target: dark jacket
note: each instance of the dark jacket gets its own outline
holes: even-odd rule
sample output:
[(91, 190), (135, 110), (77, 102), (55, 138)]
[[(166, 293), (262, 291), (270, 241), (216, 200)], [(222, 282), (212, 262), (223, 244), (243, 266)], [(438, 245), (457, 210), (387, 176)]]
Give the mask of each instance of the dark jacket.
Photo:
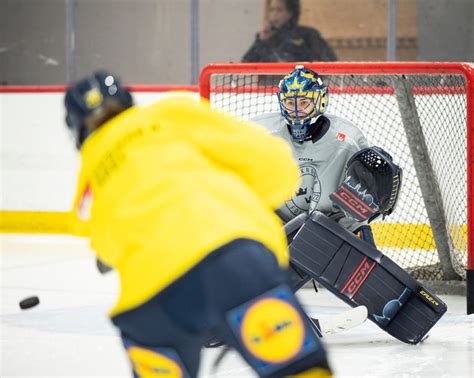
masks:
[(304, 61), (336, 61), (337, 57), (332, 49), (322, 37), (318, 31), (312, 28), (301, 26), (296, 26), (292, 28), (287, 27), (279, 30), (266, 41), (262, 41), (257, 34), (256, 40), (243, 57), (242, 62), (281, 62)]

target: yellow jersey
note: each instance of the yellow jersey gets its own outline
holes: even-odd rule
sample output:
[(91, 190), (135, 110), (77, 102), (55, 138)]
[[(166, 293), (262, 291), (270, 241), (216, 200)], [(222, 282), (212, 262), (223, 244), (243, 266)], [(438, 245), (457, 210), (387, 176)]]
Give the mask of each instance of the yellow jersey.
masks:
[(281, 222), (273, 211), (292, 195), (299, 182), (299, 170), (286, 143), (254, 125), (212, 110), (204, 100), (200, 102), (182, 94), (171, 96), (147, 107), (134, 106), (108, 121), (90, 135), (81, 148), (81, 168), (74, 207), (76, 234), (88, 236), (99, 259), (117, 270), (120, 278), (120, 296), (111, 316), (141, 305), (184, 274), (214, 250), (235, 239), (248, 238), (261, 242), (274, 253), (283, 268), (288, 264), (287, 245)]

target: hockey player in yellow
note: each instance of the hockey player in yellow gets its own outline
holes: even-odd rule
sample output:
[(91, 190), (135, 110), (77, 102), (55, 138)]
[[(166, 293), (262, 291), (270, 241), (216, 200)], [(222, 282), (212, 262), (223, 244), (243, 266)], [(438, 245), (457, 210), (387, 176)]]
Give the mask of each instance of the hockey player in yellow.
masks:
[(98, 259), (118, 270), (121, 288), (118, 301), (111, 313), (112, 321), (120, 330), (136, 376), (154, 376), (167, 371), (169, 376), (196, 376), (199, 365), (199, 351), (212, 331), (236, 348), (260, 376), (280, 376), (309, 370), (316, 375), (329, 374), (324, 349), (311, 330), (300, 306), (288, 286), (286, 271), (288, 260), (286, 238), (279, 219), (274, 212), (294, 191), (299, 181), (299, 172), (287, 144), (256, 127), (220, 113), (184, 94), (172, 96), (147, 107), (133, 106), (131, 95), (114, 76), (104, 72), (98, 72), (68, 88), (65, 100), (68, 126), (73, 133), (81, 155), (81, 168), (74, 208), (77, 218), (76, 231), (89, 237)]

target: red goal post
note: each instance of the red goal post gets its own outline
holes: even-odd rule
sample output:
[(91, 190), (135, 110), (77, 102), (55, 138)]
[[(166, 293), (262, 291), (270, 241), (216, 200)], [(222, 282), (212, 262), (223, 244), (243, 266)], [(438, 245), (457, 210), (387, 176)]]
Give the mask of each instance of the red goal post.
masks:
[(473, 284), (474, 252), (473, 222), (474, 218), (473, 134), (474, 120), (474, 66), (467, 63), (432, 63), (406, 62), (395, 63), (342, 62), (338, 63), (238, 63), (210, 64), (203, 69), (200, 78), (200, 95), (208, 99), (213, 107), (246, 119), (265, 112), (278, 111), (277, 99), (274, 94), (282, 76), (301, 64), (319, 73), (329, 87), (329, 105), (328, 112), (348, 119), (362, 129), (371, 144), (385, 148), (404, 169), (404, 181), (399, 205), (394, 214), (384, 221), (373, 224), (377, 244), (381, 250), (410, 272), (416, 278), (426, 280), (467, 280), (468, 312), (474, 312)]

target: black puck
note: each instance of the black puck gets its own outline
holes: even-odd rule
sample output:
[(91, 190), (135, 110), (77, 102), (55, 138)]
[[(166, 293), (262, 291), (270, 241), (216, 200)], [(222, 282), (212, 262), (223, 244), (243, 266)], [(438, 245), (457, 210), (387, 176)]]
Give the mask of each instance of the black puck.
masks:
[(19, 305), (21, 309), (27, 309), (35, 306), (39, 304), (39, 298), (36, 296), (30, 296), (32, 297), (28, 297), (19, 302)]

